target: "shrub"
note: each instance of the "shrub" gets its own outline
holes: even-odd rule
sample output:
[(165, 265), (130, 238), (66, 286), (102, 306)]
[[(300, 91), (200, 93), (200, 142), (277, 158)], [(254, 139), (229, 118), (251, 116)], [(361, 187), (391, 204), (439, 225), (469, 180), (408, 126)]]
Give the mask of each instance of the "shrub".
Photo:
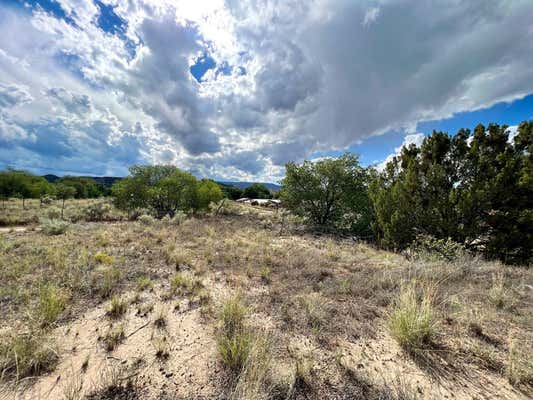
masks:
[(41, 289), (39, 299), (39, 304), (38, 311), (41, 319), (44, 325), (48, 325), (54, 323), (65, 308), (66, 304), (66, 296), (55, 286), (50, 284)]
[(61, 209), (57, 207), (52, 207), (45, 211), (45, 213), (46, 217), (50, 219), (59, 219), (61, 216)]
[(108, 203), (104, 202), (97, 202), (87, 206), (83, 211), (83, 218), (87, 221), (102, 221), (110, 217), (109, 216), (111, 211), (111, 207)]
[(432, 260), (455, 261), (465, 254), (466, 250), (462, 244), (455, 242), (450, 238), (444, 239), (438, 239), (430, 235), (421, 234), (416, 236), (416, 237), (409, 248), (410, 257)]
[(147, 226), (155, 223), (155, 218), (148, 214), (142, 214), (144, 215), (139, 216), (137, 220), (143, 225)]
[(426, 288), (422, 289), (421, 298), (418, 297), (416, 281), (402, 287), (389, 319), (389, 326), (392, 335), (402, 347), (412, 350), (414, 350), (430, 343), (435, 336), (436, 330), (436, 324), (433, 307), (433, 294), (431, 289)]
[(108, 254), (104, 253), (97, 253), (96, 255), (95, 253), (94, 259), (96, 262), (100, 264), (113, 265), (115, 261), (114, 257)]
[(54, 343), (40, 332), (18, 333), (0, 337), (0, 377), (5, 378), (12, 377), (18, 379), (29, 376), (37, 375), (51, 371), (54, 369), (59, 359)]
[(41, 221), (41, 229), (45, 234), (50, 235), (58, 235), (62, 234), (66, 232), (70, 225), (68, 222), (58, 219), (50, 219), (46, 218)]

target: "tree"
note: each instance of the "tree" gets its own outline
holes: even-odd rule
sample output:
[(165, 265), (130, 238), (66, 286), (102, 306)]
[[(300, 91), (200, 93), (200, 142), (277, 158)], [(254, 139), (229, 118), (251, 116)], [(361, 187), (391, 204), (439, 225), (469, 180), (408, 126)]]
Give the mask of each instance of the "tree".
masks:
[(102, 196), (105, 192), (104, 187), (100, 184), (96, 183), (93, 179), (85, 177), (66, 176), (59, 179), (56, 183), (61, 183), (70, 186), (74, 187), (76, 191), (74, 197), (78, 199), (89, 198), (96, 198)]
[(159, 218), (168, 215), (172, 216), (179, 210), (186, 211), (197, 208), (196, 177), (173, 166), (155, 165), (157, 166), (134, 166), (130, 168), (130, 175), (115, 184), (112, 189), (116, 207), (129, 211), (139, 208), (147, 208)]
[(56, 191), (56, 194), (57, 198), (62, 200), (61, 217), (63, 220), (64, 216), (64, 210), (66, 198), (67, 199), (74, 197), (76, 193), (76, 189), (72, 186), (67, 185), (62, 183), (57, 183), (55, 187)]
[(232, 200), (236, 200), (243, 197), (243, 190), (235, 186), (231, 186), (221, 185), (221, 189), (224, 196), (224, 197), (228, 198)]
[(307, 161), (299, 165), (291, 162), (286, 165), (286, 176), (282, 181), (283, 187), (279, 195), (283, 204), (294, 213), (304, 217), (311, 223), (317, 226), (345, 230), (363, 236), (369, 235), (372, 216), (370, 202), (368, 195), (369, 172), (360, 166), (355, 155), (345, 154), (337, 159), (327, 159), (314, 162)]
[(243, 192), (243, 196), (249, 198), (257, 198), (270, 199), (272, 196), (268, 188), (263, 184), (257, 183), (255, 183), (245, 188)]
[(223, 199), (223, 194), (221, 189), (219, 185), (215, 182), (209, 179), (202, 179), (197, 185), (196, 191), (197, 201), (197, 209), (202, 210), (207, 210), (212, 202), (216, 203)]
[(398, 249), (408, 246), (419, 233), (430, 235), (440, 239), (450, 239), (464, 244), (467, 248), (484, 252), (489, 258), (497, 258), (510, 263), (533, 263), (533, 251), (530, 244), (533, 240), (533, 163), (531, 152), (533, 145), (533, 122), (522, 122), (513, 141), (509, 140), (508, 127), (504, 125), (491, 124), (487, 127), (478, 124), (472, 135), (469, 130), (461, 129), (453, 136), (440, 132), (434, 132), (418, 147), (413, 145), (403, 149), (401, 154), (388, 163), (384, 171), (376, 176), (371, 185), (371, 198), (376, 218), (375, 233), (378, 240), (384, 245)]

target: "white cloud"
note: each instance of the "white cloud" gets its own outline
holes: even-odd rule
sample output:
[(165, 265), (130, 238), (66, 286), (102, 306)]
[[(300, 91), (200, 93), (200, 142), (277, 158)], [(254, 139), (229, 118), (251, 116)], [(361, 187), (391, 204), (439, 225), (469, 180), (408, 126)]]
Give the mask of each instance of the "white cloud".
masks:
[(367, 26), (371, 24), (376, 21), (378, 17), (380, 12), (380, 8), (378, 7), (372, 7), (368, 9), (367, 8), (363, 21), (363, 26)]
[(383, 171), (388, 163), (394, 159), (395, 157), (400, 155), (404, 147), (408, 147), (413, 144), (418, 147), (421, 146), (424, 139), (424, 133), (416, 133), (414, 134), (409, 134), (405, 136), (401, 145), (395, 148), (394, 152), (386, 157), (383, 161), (379, 163), (376, 167), (379, 171)]
[[(299, 161), (317, 151), (339, 150), (370, 136), (393, 130), (415, 132), (418, 122), (448, 117), (457, 112), (473, 110), (533, 93), (533, 32), (529, 27), (533, 3), (501, 0), (448, 1), (430, 3), (411, 0), (400, 1), (288, 0), (208, 0), (105, 0), (125, 22), (123, 35), (106, 32), (98, 25), (100, 9), (90, 0), (58, 0), (67, 17), (66, 21), (37, 7), (30, 13), (0, 6), (0, 105), (4, 118), (17, 133), (28, 132), (36, 140), (12, 140), (10, 158), (19, 153), (21, 160), (37, 160), (47, 166), (72, 170), (95, 162), (97, 170), (116, 174), (135, 162), (170, 162), (201, 175), (232, 179), (278, 180), (283, 171), (282, 164), (290, 160)], [(208, 55), (217, 64), (197, 83), (188, 70), (201, 55)]]

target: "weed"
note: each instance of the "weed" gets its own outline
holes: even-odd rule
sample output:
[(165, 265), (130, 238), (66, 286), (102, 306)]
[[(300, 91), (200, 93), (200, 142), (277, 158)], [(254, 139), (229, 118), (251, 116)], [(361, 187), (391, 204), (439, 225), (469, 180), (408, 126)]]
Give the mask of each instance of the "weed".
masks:
[(173, 296), (179, 293), (182, 294), (192, 294), (197, 292), (203, 286), (200, 281), (189, 274), (185, 273), (178, 273), (171, 279), (170, 284), (170, 295)]
[(81, 394), (83, 387), (83, 382), (80, 376), (73, 374), (66, 382), (63, 388), (63, 400), (79, 400), (82, 398)]
[(240, 296), (236, 295), (225, 302), (220, 315), (221, 329), (224, 335), (228, 336), (232, 336), (239, 331), (243, 329), (244, 322), (247, 312), (247, 307), (243, 304)]
[(247, 332), (236, 332), (235, 334), (230, 336), (224, 335), (219, 338), (218, 343), (218, 351), (225, 366), (226, 366), (233, 371), (240, 371), (245, 364), (248, 358), (252, 344), (252, 336)]
[(97, 283), (99, 292), (102, 298), (107, 298), (112, 292), (116, 286), (117, 286), (121, 276), (120, 270), (113, 266), (107, 266), (100, 270), (101, 274)]
[(140, 215), (137, 219), (138, 220), (140, 224), (147, 226), (152, 225), (155, 223), (155, 218), (148, 214), (142, 214), (144, 215)]
[(154, 346), (155, 352), (156, 357), (160, 359), (166, 359), (169, 357), (170, 353), (170, 348), (169, 343), (166, 336), (159, 336), (152, 340), (152, 345)]
[(531, 349), (531, 346), (525, 346), (522, 348), (516, 340), (512, 340), (509, 346), (508, 361), (506, 371), (506, 375), (510, 383), (514, 386), (526, 385), (533, 386), (533, 356), (528, 348)]

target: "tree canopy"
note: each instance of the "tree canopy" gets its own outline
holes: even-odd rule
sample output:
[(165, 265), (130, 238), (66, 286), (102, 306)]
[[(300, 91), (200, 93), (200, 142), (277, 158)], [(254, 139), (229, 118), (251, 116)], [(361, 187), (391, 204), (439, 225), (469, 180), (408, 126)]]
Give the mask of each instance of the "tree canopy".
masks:
[(316, 226), (333, 228), (350, 231), (359, 235), (366, 235), (370, 234), (371, 209), (368, 194), (368, 188), (369, 172), (359, 165), (357, 157), (350, 154), (346, 154), (336, 159), (326, 159), (315, 162), (306, 161), (302, 164), (290, 163), (286, 164), (286, 175), (282, 182), (283, 186), (280, 195), (283, 205), (294, 213), (303, 217)]

